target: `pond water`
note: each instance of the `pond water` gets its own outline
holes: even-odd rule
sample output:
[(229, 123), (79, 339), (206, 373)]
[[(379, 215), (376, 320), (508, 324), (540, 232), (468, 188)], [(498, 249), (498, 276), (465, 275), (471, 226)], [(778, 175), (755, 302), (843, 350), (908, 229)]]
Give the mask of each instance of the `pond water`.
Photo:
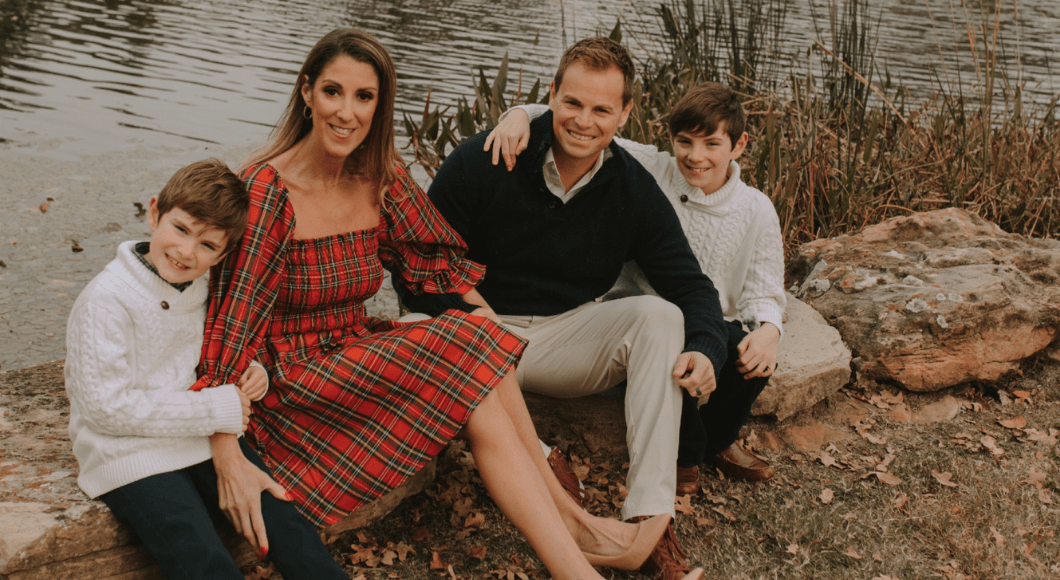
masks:
[[(592, 33), (608, 33), (621, 18), (625, 42), (640, 59), (662, 53), (657, 2), (618, 0), (321, 0), (0, 0), (0, 372), (64, 357), (65, 318), (80, 289), (112, 258), (118, 242), (149, 235), (134, 205), (146, 203), (177, 167), (204, 156), (218, 156), (233, 165), (264, 139), (285, 104), (303, 56), (320, 35), (336, 27), (360, 27), (379, 37), (391, 51), (399, 72), (398, 113), (420, 114), (429, 94), (432, 104), (449, 104), (470, 96), (473, 77), (481, 67), (492, 77), (506, 52), (511, 57), (509, 87), (527, 91), (536, 79), (549, 79), (565, 43)], [(981, 12), (963, 7), (959, 0), (873, 0), (870, 15), (878, 31), (877, 61), (916, 94), (927, 95), (936, 82), (975, 83), (975, 60), (969, 56), (966, 25), (982, 23)], [(1022, 84), (1027, 99), (1046, 104), (1060, 92), (1060, 75), (1049, 64), (1060, 41), (1060, 4), (1054, 0), (1008, 0), (998, 5), (1005, 82)], [(788, 7), (778, 66), (805, 71), (807, 53), (828, 15), (826, 0), (770, 0)], [(820, 39), (830, 46), (828, 31)]]
[[(378, 36), (392, 52), (399, 71), (399, 108), (414, 113), (421, 111), (429, 93), (433, 103), (450, 104), (471, 94), (472, 75), (482, 66), (491, 77), (506, 52), (512, 60), (510, 88), (517, 85), (520, 72), (525, 91), (538, 79), (549, 79), (565, 41), (610, 30), (619, 18), (625, 22), (627, 43), (641, 56), (659, 53), (658, 2), (615, 0), (250, 0), (135, 0), (131, 1), (7, 0), (0, 4), (0, 146), (5, 150), (44, 143), (54, 155), (75, 155), (152, 144), (179, 145), (260, 143), (281, 111), (304, 53), (324, 32), (337, 27), (360, 27)], [(982, 12), (950, 0), (882, 0), (871, 2), (870, 18), (879, 27), (877, 57), (893, 77), (916, 90), (928, 91), (934, 79), (968, 84), (975, 80), (974, 59), (968, 56), (967, 24), (980, 25)], [(1060, 79), (1048, 63), (1054, 47), (1060, 46), (1060, 4), (1053, 0), (1018, 0), (999, 4), (1003, 58), (1010, 82), (1023, 83), (1030, 99), (1046, 102), (1060, 90)], [(829, 14), (825, 1), (788, 1), (783, 48), (797, 68)], [(830, 45), (828, 31), (819, 36)]]

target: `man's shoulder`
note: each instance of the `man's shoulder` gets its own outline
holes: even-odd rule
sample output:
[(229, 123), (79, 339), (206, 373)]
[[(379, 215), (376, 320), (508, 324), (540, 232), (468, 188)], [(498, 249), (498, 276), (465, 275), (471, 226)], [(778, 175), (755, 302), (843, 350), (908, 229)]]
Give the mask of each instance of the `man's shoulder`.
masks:
[(636, 198), (653, 203), (668, 203), (666, 197), (653, 176), (640, 162), (623, 147), (612, 141), (609, 147), (612, 157), (605, 166), (610, 166), (612, 187), (624, 190)]

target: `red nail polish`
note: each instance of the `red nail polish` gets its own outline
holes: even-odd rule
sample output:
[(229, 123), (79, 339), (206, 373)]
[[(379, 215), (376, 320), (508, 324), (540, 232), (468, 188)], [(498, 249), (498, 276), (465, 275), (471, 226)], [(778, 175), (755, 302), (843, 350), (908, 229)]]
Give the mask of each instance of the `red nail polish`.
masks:
[(285, 494), (285, 498), (289, 501), (293, 501), (293, 498), (289, 492), (286, 492)]
[(266, 557), (268, 552), (268, 548), (261, 548), (257, 553), (257, 557), (260, 561), (264, 561)]

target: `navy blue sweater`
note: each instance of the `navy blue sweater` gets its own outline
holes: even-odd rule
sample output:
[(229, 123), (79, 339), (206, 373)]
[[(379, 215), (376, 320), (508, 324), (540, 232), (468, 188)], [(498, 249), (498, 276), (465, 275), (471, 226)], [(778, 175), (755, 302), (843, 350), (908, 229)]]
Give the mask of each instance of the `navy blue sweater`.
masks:
[[(716, 289), (701, 269), (687, 242), (677, 216), (651, 175), (619, 145), (610, 144), (611, 155), (591, 181), (566, 204), (548, 190), (543, 177), (543, 159), (552, 143), (552, 114), (548, 113), (532, 122), (528, 149), (521, 154), (513, 172), (492, 164), (490, 153), (482, 151), (486, 133), (478, 134), (456, 148), (439, 170), (428, 192), (432, 202), (469, 246), (467, 258), (487, 266), (487, 274), (477, 289), (497, 314), (550, 316), (564, 312), (600, 297), (613, 286), (625, 261), (636, 260), (657, 293), (683, 310), (687, 349), (705, 353), (718, 373), (726, 359), (726, 331)], [(424, 294), (417, 296), (398, 288), (402, 300), (411, 310), (433, 315), (454, 306), (454, 297)]]

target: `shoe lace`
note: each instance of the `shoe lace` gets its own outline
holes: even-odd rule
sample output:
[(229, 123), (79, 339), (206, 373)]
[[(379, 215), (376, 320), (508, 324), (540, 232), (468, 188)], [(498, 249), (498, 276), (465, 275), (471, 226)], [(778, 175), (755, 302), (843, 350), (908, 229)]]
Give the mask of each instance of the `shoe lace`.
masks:
[(667, 527), (666, 531), (648, 559), (658, 568), (661, 577), (665, 579), (675, 577), (679, 574), (684, 575), (691, 571), (685, 563), (687, 556), (678, 542), (672, 525)]

